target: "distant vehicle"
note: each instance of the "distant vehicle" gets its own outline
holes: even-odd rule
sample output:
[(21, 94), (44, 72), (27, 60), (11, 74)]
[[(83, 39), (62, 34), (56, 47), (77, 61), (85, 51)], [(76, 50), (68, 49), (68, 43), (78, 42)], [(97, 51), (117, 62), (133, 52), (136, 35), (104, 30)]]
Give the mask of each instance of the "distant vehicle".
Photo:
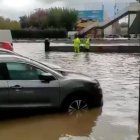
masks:
[(13, 45), (11, 43), (5, 42), (0, 42), (0, 48), (6, 49), (12, 51), (13, 51)]
[(11, 53), (7, 54), (3, 51), (0, 55), (0, 108), (35, 108), (39, 107), (54, 108), (60, 108), (65, 111), (69, 112), (70, 114), (79, 111), (84, 111), (93, 107), (102, 106), (103, 100), (102, 90), (98, 81), (97, 80), (93, 80), (89, 77), (84, 75), (68, 71), (62, 70), (57, 70), (61, 68), (51, 68), (51, 65), (47, 67), (47, 64), (43, 64), (25, 57)]
[(0, 30), (0, 48), (8, 49), (9, 50), (13, 51), (12, 38), (11, 31), (9, 30)]
[(131, 36), (127, 34), (123, 35), (124, 38), (131, 38)]
[(106, 38), (120, 38), (121, 36), (117, 34), (109, 34), (111, 35), (107, 35)]
[(77, 34), (79, 33), (77, 31), (68, 31), (68, 38), (70, 39), (74, 39), (76, 33)]
[(0, 42), (5, 42), (12, 43), (13, 40), (12, 39), (11, 31), (9, 30), (0, 30)]

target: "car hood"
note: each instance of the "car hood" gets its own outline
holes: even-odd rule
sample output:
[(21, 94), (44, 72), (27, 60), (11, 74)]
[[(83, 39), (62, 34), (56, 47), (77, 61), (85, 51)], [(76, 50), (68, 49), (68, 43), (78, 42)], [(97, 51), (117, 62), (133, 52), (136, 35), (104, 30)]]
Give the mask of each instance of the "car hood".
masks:
[(91, 78), (82, 74), (72, 73), (68, 73), (65, 77), (65, 78), (70, 79), (77, 79), (84, 80), (91, 81)]
[(91, 81), (91, 77), (89, 77), (89, 76), (82, 73), (75, 72), (70, 70), (66, 70), (62, 69), (64, 70), (60, 69), (56, 71), (62, 72), (61, 73), (65, 78), (70, 79), (78, 79)]
[(62, 74), (65, 78), (70, 79), (75, 79), (86, 80), (91, 81), (91, 77), (85, 74), (73, 71), (73, 70), (64, 69), (61, 67), (57, 65), (45, 62), (40, 62), (43, 64), (49, 67)]

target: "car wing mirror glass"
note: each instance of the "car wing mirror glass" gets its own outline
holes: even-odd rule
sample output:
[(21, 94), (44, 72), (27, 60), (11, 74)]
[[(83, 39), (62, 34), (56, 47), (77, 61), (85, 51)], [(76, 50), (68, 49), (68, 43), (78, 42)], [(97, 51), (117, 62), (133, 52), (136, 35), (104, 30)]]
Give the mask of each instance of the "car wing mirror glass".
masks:
[(40, 80), (43, 82), (49, 82), (53, 80), (55, 80), (55, 78), (52, 74), (48, 73), (43, 73), (39, 75)]

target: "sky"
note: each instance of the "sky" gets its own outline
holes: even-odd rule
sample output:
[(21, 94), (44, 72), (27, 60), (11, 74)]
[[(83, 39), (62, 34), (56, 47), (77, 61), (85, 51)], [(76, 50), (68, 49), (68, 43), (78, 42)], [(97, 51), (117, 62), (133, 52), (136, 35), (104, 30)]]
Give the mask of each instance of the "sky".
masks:
[[(9, 18), (13, 20), (19, 20), (20, 15), (21, 16), (28, 15), (36, 9), (40, 8), (47, 9), (53, 7), (62, 7), (71, 8), (75, 8), (78, 10), (86, 10), (101, 9), (101, 3), (103, 3), (105, 8), (105, 10), (108, 15), (109, 16), (113, 16), (114, 11), (114, 7), (115, 1), (117, 2), (115, 3), (123, 3), (120, 5), (125, 5), (130, 2), (134, 2), (137, 0), (4, 0), (0, 0), (0, 16), (2, 16), (5, 18)], [(120, 8), (119, 5), (118, 7)]]

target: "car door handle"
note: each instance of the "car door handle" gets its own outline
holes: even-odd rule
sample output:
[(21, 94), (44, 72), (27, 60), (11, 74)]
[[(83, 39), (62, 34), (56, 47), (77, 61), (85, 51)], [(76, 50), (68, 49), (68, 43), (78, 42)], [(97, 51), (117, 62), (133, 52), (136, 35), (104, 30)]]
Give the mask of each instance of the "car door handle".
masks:
[(10, 88), (15, 89), (19, 89), (23, 88), (19, 85), (13, 85), (15, 86), (11, 86)]

